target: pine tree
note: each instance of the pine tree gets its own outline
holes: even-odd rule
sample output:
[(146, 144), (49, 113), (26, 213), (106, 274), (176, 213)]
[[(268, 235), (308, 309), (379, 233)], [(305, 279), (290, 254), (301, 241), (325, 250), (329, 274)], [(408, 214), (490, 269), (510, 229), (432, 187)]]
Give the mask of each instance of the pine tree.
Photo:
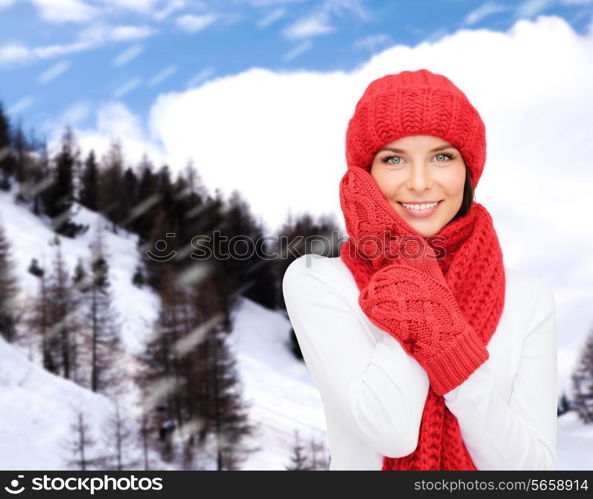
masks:
[(93, 392), (118, 392), (124, 379), (120, 370), (122, 369), (123, 351), (120, 335), (120, 326), (114, 309), (112, 305), (111, 288), (109, 277), (109, 268), (104, 248), (104, 237), (100, 224), (98, 224), (95, 239), (91, 245), (91, 269), (90, 274), (82, 290), (85, 308), (85, 335), (87, 350), (90, 354), (89, 363), (91, 381), (90, 387)]
[(82, 373), (78, 372), (77, 355), (78, 340), (77, 333), (80, 329), (79, 312), (80, 303), (74, 293), (74, 286), (70, 283), (68, 271), (62, 256), (61, 245), (57, 235), (52, 243), (57, 248), (53, 264), (53, 271), (49, 278), (47, 290), (48, 318), (52, 326), (47, 335), (51, 349), (57, 348), (60, 353), (60, 372), (63, 377), (70, 379), (80, 384), (84, 383)]
[(140, 414), (140, 422), (139, 431), (138, 435), (141, 446), (142, 452), (142, 458), (143, 470), (148, 471), (152, 468), (150, 456), (150, 445), (151, 439), (150, 437), (153, 430), (150, 423), (150, 419), (149, 415), (143, 409)]
[[(162, 303), (158, 319), (141, 360), (143, 367), (138, 383), (143, 386), (154, 407), (163, 407), (159, 413), (162, 417), (153, 423), (156, 431), (160, 431), (162, 439), (157, 448), (163, 460), (170, 460), (177, 454), (176, 443), (182, 443), (181, 465), (188, 467), (197, 456), (202, 460), (210, 450), (218, 469), (237, 469), (240, 463), (252, 449), (246, 449), (242, 444), (242, 439), (253, 432), (253, 427), (248, 423), (245, 404), (241, 401), (241, 387), (230, 350), (226, 340), (228, 333), (223, 327), (228, 321), (223, 316), (216, 286), (210, 279), (200, 280), (198, 284), (182, 285), (179, 278), (171, 277), (171, 265), (163, 265), (162, 280), (167, 284), (161, 289)], [(169, 428), (179, 428), (174, 433), (180, 437), (173, 441)]]
[(135, 380), (140, 390), (140, 401), (138, 415), (138, 431), (136, 435), (138, 444), (141, 448), (142, 458), (142, 468), (146, 471), (153, 469), (157, 466), (152, 457), (153, 451), (160, 452), (159, 432), (163, 421), (161, 417), (165, 408), (159, 402), (167, 388), (167, 384), (151, 383), (147, 383), (142, 368), (135, 375)]
[(185, 168), (185, 178), (187, 182), (190, 192), (197, 194), (199, 200), (202, 202), (208, 198), (209, 196), (208, 190), (205, 185), (201, 176), (195, 166), (193, 160), (189, 160)]
[(51, 174), (50, 161), (46, 143), (42, 142), (38, 147), (38, 158), (32, 160), (29, 166), (29, 170), (26, 182), (21, 184), (17, 200), (28, 202), (32, 202), (32, 212), (39, 217), (44, 211), (44, 196), (46, 196), (46, 190), (52, 187), (55, 181)]
[(134, 285), (140, 288), (141, 288), (145, 285), (146, 281), (146, 279), (141, 264), (140, 264), (136, 266), (134, 274), (132, 278), (132, 281)]
[(14, 266), (12, 262), (10, 245), (6, 236), (4, 226), (0, 222), (0, 334), (9, 342), (13, 342), (16, 338), (18, 318), (20, 314), (17, 311), (17, 302), (18, 290), (16, 278), (13, 274), (13, 270)]
[(146, 272), (146, 281), (152, 288), (160, 294), (165, 294), (164, 288), (168, 281), (162, 277), (166, 271), (166, 264), (176, 257), (179, 247), (178, 228), (172, 225), (164, 210), (158, 209), (155, 213), (155, 217), (152, 222), (153, 226), (149, 233), (147, 245), (149, 249), (143, 254), (148, 257), (144, 260)]
[(313, 470), (329, 470), (330, 458), (329, 452), (323, 440), (318, 440), (313, 436), (310, 440), (310, 458), (311, 466)]
[(211, 434), (214, 440), (216, 470), (236, 470), (252, 449), (246, 448), (243, 443), (244, 438), (253, 434), (257, 428), (249, 422), (247, 405), (242, 399), (242, 388), (236, 367), (236, 362), (227, 340), (228, 335), (232, 328), (232, 323), (228, 317), (224, 317), (221, 297), (217, 295), (217, 288), (209, 278), (201, 286), (201, 305), (205, 305), (210, 313), (204, 314), (208, 318), (218, 314), (223, 316), (210, 327), (201, 344), (206, 351), (201, 366), (201, 376), (205, 383), (205, 399), (203, 419), (204, 423), (203, 430)]
[(19, 118), (18, 123), (14, 131), (12, 140), (13, 144), (14, 163), (15, 173), (15, 178), (19, 184), (26, 182), (28, 172), (29, 154), (30, 146), (26, 137), (22, 129), (22, 125)]
[(96, 443), (91, 430), (86, 413), (82, 409), (77, 409), (75, 419), (71, 425), (71, 436), (62, 443), (63, 448), (69, 452), (70, 457), (65, 460), (66, 464), (74, 469), (85, 471), (95, 467), (103, 466), (104, 458), (96, 455), (95, 447)]
[(2, 102), (0, 102), (0, 189), (7, 191), (10, 189), (10, 179), (14, 174), (15, 164), (15, 160), (11, 142), (11, 127), (9, 119), (5, 112), (4, 107)]
[(71, 221), (74, 196), (74, 172), (79, 169), (79, 151), (76, 145), (74, 134), (69, 126), (62, 138), (60, 151), (54, 159), (55, 169), (52, 173), (52, 183), (43, 193), (43, 199), (45, 212), (51, 219), (54, 230), (59, 234), (69, 237), (73, 237), (84, 230), (83, 226), (76, 224)]
[(570, 402), (566, 394), (566, 393), (563, 392), (558, 402), (557, 407), (557, 415), (558, 417), (566, 413), (571, 410), (571, 407)]
[(84, 167), (81, 179), (81, 183), (80, 196), (79, 200), (81, 205), (85, 206), (93, 211), (98, 211), (99, 206), (98, 203), (99, 191), (98, 178), (99, 176), (98, 167), (94, 151), (91, 149), (84, 163)]
[(167, 420), (175, 420), (179, 426), (186, 419), (186, 412), (183, 406), (183, 389), (178, 355), (174, 348), (174, 344), (178, 341), (182, 334), (182, 325), (179, 320), (179, 311), (180, 293), (173, 293), (162, 297), (161, 306), (158, 317), (153, 327), (153, 332), (147, 339), (145, 350), (140, 358), (142, 369), (137, 379), (138, 384), (142, 387), (144, 395), (151, 403), (155, 409), (159, 408), (155, 420), (150, 422), (153, 432), (159, 434), (159, 442), (155, 442), (155, 447), (160, 453), (163, 460), (167, 462), (173, 459), (174, 449), (171, 432), (166, 430), (173, 427)]
[(102, 165), (99, 176), (99, 206), (100, 212), (112, 222), (111, 229), (112, 233), (117, 233), (117, 226), (122, 224), (128, 215), (127, 199), (128, 195), (124, 189), (123, 171), (124, 167), (124, 162), (122, 146), (120, 140), (114, 140), (106, 156), (102, 158)]
[(131, 229), (139, 235), (139, 243), (141, 244), (147, 241), (150, 232), (154, 223), (155, 213), (159, 205), (162, 196), (157, 191), (157, 180), (156, 175), (153, 170), (154, 168), (152, 164), (144, 154), (142, 161), (139, 166), (139, 171), (138, 176), (140, 179), (138, 187), (137, 204), (133, 205), (131, 213), (125, 221), (124, 226)]
[[(221, 246), (222, 252), (220, 263), (224, 269), (225, 278), (222, 282), (221, 295), (230, 298), (240, 294), (264, 306), (272, 309), (275, 305), (275, 294), (273, 286), (273, 261), (270, 257), (272, 248), (265, 244), (263, 225), (256, 220), (249, 205), (237, 190), (234, 190), (227, 204), (221, 230), (226, 239)], [(227, 305), (228, 309), (233, 308), (234, 303), (231, 299)]]
[(313, 470), (309, 457), (306, 453), (305, 449), (300, 439), (298, 430), (295, 430), (295, 434), (294, 443), (292, 449), (291, 460), (290, 464), (286, 466), (286, 470), (291, 471), (309, 471)]
[(76, 265), (74, 270), (74, 274), (72, 278), (72, 281), (74, 288), (82, 292), (86, 292), (90, 286), (90, 280), (88, 276), (81, 258), (79, 257)]
[(107, 448), (111, 449), (111, 453), (103, 458), (104, 469), (122, 471), (137, 467), (139, 463), (138, 461), (129, 457), (133, 450), (133, 436), (128, 419), (124, 415), (119, 401), (116, 397), (113, 401), (114, 405), (103, 432), (104, 438)]
[(134, 209), (139, 204), (139, 181), (134, 170), (129, 166), (125, 171), (123, 177), (124, 191), (126, 194), (125, 199), (121, 200), (124, 204), (123, 213), (125, 213), (125, 217), (121, 222), (122, 227), (128, 230), (131, 228), (126, 225)]
[(192, 470), (194, 463), (196, 450), (195, 449), (195, 436), (191, 435), (183, 444), (183, 449), (182, 470)]
[[(49, 184), (45, 171), (46, 163), (46, 151), (44, 148), (45, 144), (39, 143), (32, 132), (30, 138), (26, 137), (19, 126), (15, 132), (14, 141), (15, 169), (18, 189), (17, 190), (16, 198), (17, 203), (27, 204), (32, 203), (32, 211), (37, 215), (41, 213), (40, 198), (40, 194)], [(38, 148), (39, 155), (36, 153)]]
[(581, 353), (575, 370), (572, 375), (573, 399), (575, 409), (580, 419), (586, 424), (593, 422), (593, 328), (589, 333), (583, 349)]
[(59, 350), (59, 339), (56, 334), (52, 334), (54, 330), (51, 328), (54, 324), (51, 315), (51, 307), (46, 274), (44, 269), (39, 266), (37, 259), (32, 258), (28, 271), (39, 279), (39, 286), (37, 295), (34, 300), (30, 315), (27, 319), (27, 325), (32, 334), (38, 336), (41, 341), (42, 364), (45, 369), (55, 374), (59, 374), (60, 369)]

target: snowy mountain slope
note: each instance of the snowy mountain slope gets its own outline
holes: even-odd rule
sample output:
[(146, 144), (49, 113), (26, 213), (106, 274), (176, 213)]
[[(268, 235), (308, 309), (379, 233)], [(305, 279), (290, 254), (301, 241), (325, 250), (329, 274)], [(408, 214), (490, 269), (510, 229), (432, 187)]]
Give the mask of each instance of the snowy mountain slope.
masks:
[[(140, 257), (136, 249), (137, 236), (118, 228), (118, 234), (113, 234), (109, 229), (112, 225), (100, 215), (76, 204), (79, 209), (73, 217), (74, 222), (89, 225), (88, 231), (75, 238), (60, 237), (63, 257), (71, 277), (79, 256), (88, 267), (90, 255), (89, 245), (94, 239), (98, 222), (102, 225), (106, 252), (109, 257), (109, 275), (114, 297), (113, 304), (122, 322), (122, 338), (130, 353), (138, 352), (147, 329), (158, 312), (159, 301), (157, 296), (146, 287), (141, 289), (132, 284), (131, 279)], [(27, 300), (36, 295), (38, 288), (38, 279), (27, 271), (32, 258), (36, 258), (41, 266), (49, 271), (56, 247), (49, 245), (55, 235), (48, 222), (39, 218), (23, 206), (14, 204), (14, 186), (12, 192), (0, 191), (0, 221), (4, 226), (8, 240), (11, 246), (15, 272), (25, 293), (22, 299), (26, 305)]]
[(299, 436), (305, 440), (312, 438), (322, 442), (327, 446), (324, 417), (320, 396), (304, 364), (296, 360), (290, 352), (289, 334), (291, 327), (289, 320), (277, 312), (271, 311), (247, 299), (243, 298), (235, 312), (235, 327), (231, 335), (231, 347), (238, 360), (238, 365), (244, 386), (244, 398), (253, 405), (250, 412), (252, 420), (259, 423), (260, 433), (252, 440), (266, 451), (252, 455), (244, 465), (245, 469), (273, 470), (282, 469), (290, 460), (290, 448), (294, 442), (294, 429), (299, 430)]
[(0, 469), (66, 469), (64, 460), (72, 457), (62, 449), (61, 444), (72, 435), (70, 426), (75, 417), (75, 409), (79, 407), (87, 409), (86, 415), (94, 437), (98, 436), (96, 429), (100, 427), (104, 418), (112, 408), (112, 404), (106, 397), (94, 393), (68, 380), (50, 373), (42, 368), (38, 364), (28, 360), (24, 354), (0, 338)]
[[(289, 462), (294, 428), (298, 428), (302, 437), (313, 435), (325, 438), (324, 422), (320, 399), (306, 368), (288, 352), (290, 324), (287, 318), (243, 298), (236, 317), (236, 328), (230, 336), (231, 347), (237, 356), (239, 373), (245, 389), (245, 398), (253, 403), (249, 415), (260, 431), (248, 444), (260, 448), (244, 465), (244, 469), (282, 469)], [(75, 406), (92, 407), (95, 419), (89, 423), (98, 428), (101, 421), (105, 421), (112, 403), (107, 399), (42, 369), (38, 353), (33, 347), (27, 350), (4, 342), (0, 351), (0, 429), (0, 469), (59, 469), (63, 466), (57, 456), (59, 442), (67, 432), (72, 415), (68, 403), (75, 400)], [(139, 352), (159, 309), (159, 299), (148, 287), (138, 288), (130, 282), (139, 258), (136, 248), (137, 236), (118, 228), (118, 235), (109, 230), (110, 224), (99, 215), (80, 206), (73, 220), (90, 226), (89, 230), (74, 239), (60, 237), (63, 256), (71, 276), (79, 256), (86, 263), (90, 255), (89, 244), (94, 240), (96, 223), (104, 225), (104, 241), (109, 260), (113, 303), (122, 324), (122, 337), (126, 350), (130, 355), (128, 368), (133, 372), (136, 367), (133, 355)], [(23, 291), (20, 301), (27, 308), (38, 291), (38, 280), (27, 269), (32, 258), (37, 258), (40, 265), (49, 269), (56, 248), (49, 244), (54, 236), (48, 221), (40, 219), (23, 206), (14, 204), (14, 191), (9, 192), (0, 191), (0, 218), (11, 246), (15, 274)], [(129, 407), (138, 407), (138, 393), (130, 382), (130, 392), (123, 401)], [(34, 381), (25, 376), (27, 372), (35, 373)], [(37, 408), (33, 413), (27, 412), (30, 407)], [(21, 379), (30, 380), (19, 386)]]

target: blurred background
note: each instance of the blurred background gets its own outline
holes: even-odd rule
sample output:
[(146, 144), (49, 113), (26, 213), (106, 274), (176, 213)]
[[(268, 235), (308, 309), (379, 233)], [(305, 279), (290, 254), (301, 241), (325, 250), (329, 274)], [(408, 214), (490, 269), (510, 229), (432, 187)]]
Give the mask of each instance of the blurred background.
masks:
[[(423, 68), (445, 75), (461, 88), (481, 114), (487, 129), (487, 162), (475, 198), (491, 212), (507, 266), (542, 276), (554, 290), (558, 328), (558, 469), (593, 469), (593, 230), (590, 202), (593, 185), (593, 2), (589, 0), (466, 1), (274, 0), (0, 0), (0, 469), (324, 469), (330, 462), (321, 400), (302, 360), (280, 293), (283, 273), (294, 258), (311, 251), (336, 257), (339, 238), (345, 236), (337, 184), (345, 170), (344, 133), (357, 100), (370, 81), (384, 74)], [(325, 236), (326, 245), (290, 244), (302, 236)], [(242, 258), (220, 257), (235, 250)], [(219, 253), (207, 253), (215, 241)]]

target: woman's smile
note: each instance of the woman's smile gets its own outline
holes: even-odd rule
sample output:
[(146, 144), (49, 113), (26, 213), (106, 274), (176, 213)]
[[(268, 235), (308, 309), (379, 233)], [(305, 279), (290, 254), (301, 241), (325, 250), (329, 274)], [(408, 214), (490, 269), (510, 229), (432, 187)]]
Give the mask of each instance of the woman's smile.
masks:
[(429, 217), (434, 214), (440, 205), (443, 200), (441, 200), (434, 202), (420, 202), (406, 203), (397, 201), (397, 203), (403, 207), (408, 215), (412, 217), (419, 218), (425, 218)]

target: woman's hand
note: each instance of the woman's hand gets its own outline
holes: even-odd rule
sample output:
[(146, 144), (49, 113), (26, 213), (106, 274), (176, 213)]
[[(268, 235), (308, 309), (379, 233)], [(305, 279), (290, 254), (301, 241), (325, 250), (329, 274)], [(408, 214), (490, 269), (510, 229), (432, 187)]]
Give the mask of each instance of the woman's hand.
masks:
[(433, 391), (438, 395), (442, 395), (460, 384), (490, 356), (482, 341), (464, 317), (436, 261), (423, 256), (414, 260), (401, 258), (375, 272), (366, 287), (362, 289), (358, 300), (361, 307), (374, 324), (386, 331), (401, 343), (404, 349), (420, 363), (428, 374)]

